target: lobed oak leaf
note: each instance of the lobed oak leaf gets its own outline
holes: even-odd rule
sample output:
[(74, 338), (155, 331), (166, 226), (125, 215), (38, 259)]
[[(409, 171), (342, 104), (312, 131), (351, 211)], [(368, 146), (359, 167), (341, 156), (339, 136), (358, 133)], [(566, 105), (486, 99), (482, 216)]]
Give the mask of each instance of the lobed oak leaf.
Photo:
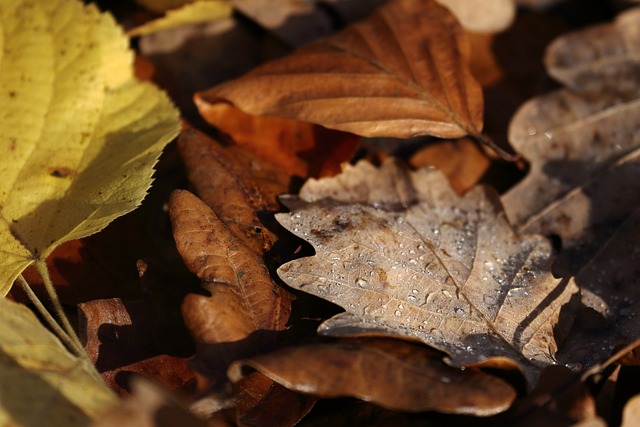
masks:
[(352, 25), (336, 35), (301, 48), (289, 56), (266, 63), (241, 77), (214, 87), (201, 94), (213, 102), (228, 102), (250, 114), (272, 115), (316, 123), (326, 127), (371, 137), (380, 136), (403, 138), (427, 134), (442, 137), (459, 137), (469, 134), (478, 135), (482, 130), (483, 100), (481, 89), (468, 70), (469, 49), (462, 29), (448, 10), (432, 0), (394, 0), (382, 6), (367, 19)]
[(177, 112), (165, 94), (149, 84), (136, 81), (132, 71), (133, 54), (128, 48), (128, 40), (110, 16), (99, 12), (95, 5), (84, 6), (82, 2), (62, 0), (46, 2), (20, 0), (1, 3), (0, 8), (0, 42), (3, 46), (3, 54), (0, 58), (0, 103), (0, 146), (4, 155), (0, 164), (0, 241), (3, 255), (0, 261), (0, 297), (6, 294), (19, 274), (33, 262), (40, 263), (61, 243), (90, 235), (101, 230), (114, 219), (136, 208), (144, 197), (151, 183), (153, 167), (163, 147), (176, 135), (178, 128)]
[(202, 376), (203, 382), (217, 389), (225, 383), (226, 367), (234, 360), (270, 350), (275, 344), (277, 333), (285, 330), (290, 312), (291, 295), (273, 282), (260, 256), (244, 244), (241, 239), (234, 235), (205, 203), (187, 191), (177, 190), (171, 194), (169, 208), (177, 249), (191, 272), (198, 276), (204, 289), (209, 292), (209, 296), (193, 294), (187, 295), (181, 307), (186, 325), (198, 346), (194, 367)]
[[(640, 177), (640, 140), (637, 130), (639, 125), (640, 83), (629, 70), (639, 67), (638, 57), (628, 51), (630, 36), (640, 43), (639, 33), (630, 30), (640, 22), (639, 9), (633, 9), (620, 16), (616, 22), (626, 22), (624, 26), (612, 25), (586, 29), (581, 33), (570, 34), (553, 43), (554, 64), (562, 64), (567, 73), (562, 77), (570, 87), (579, 88), (585, 92), (563, 89), (528, 101), (514, 116), (510, 128), (510, 141), (531, 163), (529, 175), (502, 197), (507, 214), (514, 225), (522, 232), (557, 236), (562, 249), (553, 268), (556, 274), (572, 279), (581, 289), (582, 310), (559, 356), (564, 363), (585, 368), (605, 360), (617, 346), (624, 345), (640, 337), (636, 304), (640, 299), (638, 291), (638, 268), (640, 257), (636, 242), (640, 224), (640, 211), (637, 205)], [(602, 53), (620, 52), (620, 56), (601, 57)], [(581, 51), (569, 50), (567, 46), (581, 46)], [(619, 46), (611, 45), (610, 40), (619, 40)]]
[(116, 397), (105, 385), (87, 362), (71, 355), (57, 338), (43, 326), (33, 313), (25, 306), (0, 298), (0, 425), (9, 426), (61, 425), (70, 426), (84, 426), (118, 403)]
[(470, 414), (478, 416), (487, 416), (502, 412), (510, 406), (516, 395), (515, 390), (505, 381), (471, 367), (468, 372), (453, 368), (443, 363), (440, 354), (423, 346), (395, 340), (374, 339), (351, 342), (323, 343), (286, 348), (269, 354), (235, 362), (230, 366), (229, 375), (233, 381), (241, 381), (253, 368), (290, 389), (324, 398), (351, 396), (394, 410), (413, 412), (420, 412), (432, 410), (445, 413)]
[(448, 353), (453, 364), (459, 366), (471, 365), (490, 358), (507, 357), (519, 363), (532, 387), (541, 368), (555, 362), (556, 343), (552, 334), (562, 307), (576, 290), (574, 285), (553, 278), (549, 271), (552, 260), (550, 243), (540, 236), (515, 234), (505, 218), (496, 195), (487, 188), (476, 188), (461, 198), (456, 195), (439, 172), (426, 170), (410, 173), (390, 161), (372, 175), (369, 164), (361, 162), (335, 178), (308, 181), (300, 192), (301, 200), (283, 200), (293, 212), (277, 215), (278, 221), (287, 229), (310, 243), (316, 251), (315, 256), (295, 260), (280, 267), (277, 274), (290, 286), (329, 300), (343, 307), (347, 311), (326, 321), (319, 328), (320, 333), (334, 335), (352, 335), (380, 333), (417, 339)]

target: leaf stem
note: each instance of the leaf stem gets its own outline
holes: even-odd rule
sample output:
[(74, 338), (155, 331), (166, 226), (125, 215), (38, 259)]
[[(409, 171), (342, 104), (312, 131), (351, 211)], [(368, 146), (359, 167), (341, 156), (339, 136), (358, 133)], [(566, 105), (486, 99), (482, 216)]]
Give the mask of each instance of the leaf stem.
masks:
[(69, 337), (67, 333), (63, 330), (59, 324), (51, 315), (33, 291), (28, 283), (22, 275), (18, 275), (18, 280), (23, 290), (30, 301), (36, 308), (39, 313), (49, 326), (65, 345), (76, 353), (83, 348), (77, 348), (76, 342)]
[(491, 138), (484, 134), (479, 133), (477, 134), (469, 134), (473, 139), (478, 142), (493, 150), (496, 154), (506, 161), (510, 161), (514, 162), (520, 159), (520, 154), (513, 154), (509, 153), (497, 145)]
[(63, 329), (67, 336), (73, 343), (72, 348), (78, 357), (82, 357), (87, 358), (86, 352), (77, 335), (64, 312), (64, 310), (61, 304), (49, 275), (48, 269), (44, 261), (39, 260), (35, 262), (35, 267), (42, 278), (45, 288), (53, 306), (55, 312)]

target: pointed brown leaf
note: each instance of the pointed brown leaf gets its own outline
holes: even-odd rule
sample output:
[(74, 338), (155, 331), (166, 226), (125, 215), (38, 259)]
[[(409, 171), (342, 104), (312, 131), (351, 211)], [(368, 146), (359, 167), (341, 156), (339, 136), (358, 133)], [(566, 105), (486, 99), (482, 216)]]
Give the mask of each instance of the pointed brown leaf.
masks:
[(258, 217), (258, 212), (280, 210), (276, 197), (287, 190), (290, 176), (274, 166), (237, 146), (225, 147), (197, 130), (186, 128), (181, 132), (178, 143), (179, 149), (187, 170), (188, 177), (198, 194), (235, 236), (256, 253), (261, 254), (272, 246), (276, 239)]
[(185, 322), (198, 346), (195, 368), (217, 386), (224, 381), (226, 366), (235, 359), (255, 354), (273, 348), (276, 332), (284, 330), (289, 317), (291, 295), (272, 281), (260, 257), (243, 243), (241, 239), (234, 235), (205, 203), (187, 191), (177, 190), (172, 193), (169, 204), (170, 214), (177, 248), (189, 270), (198, 276), (203, 287), (209, 292), (210, 296), (191, 294), (186, 297), (182, 307)]
[[(640, 140), (638, 131), (640, 112), (640, 81), (631, 70), (640, 68), (638, 56), (628, 51), (640, 43), (640, 33), (636, 31), (640, 22), (639, 10), (631, 10), (617, 19), (616, 25), (600, 26), (562, 37), (553, 44), (550, 52), (557, 75), (570, 86), (586, 91), (582, 93), (564, 89), (533, 99), (522, 106), (511, 122), (510, 141), (531, 163), (530, 173), (523, 181), (509, 191), (502, 199), (509, 218), (521, 231), (557, 236), (562, 249), (554, 266), (554, 273), (564, 277), (575, 276), (574, 280), (581, 290), (582, 310), (559, 356), (562, 362), (585, 368), (607, 359), (615, 348), (640, 338), (637, 306), (640, 301), (638, 266), (640, 262), (637, 237), (640, 232), (640, 212), (637, 201), (640, 190)], [(635, 45), (629, 41), (633, 36)]]
[(348, 27), (339, 34), (307, 46), (286, 57), (265, 64), (241, 77), (203, 92), (199, 96), (210, 104), (226, 101), (251, 114), (272, 115), (316, 123), (331, 128), (368, 136), (406, 137), (429, 134), (444, 137), (459, 137), (468, 134), (479, 134), (482, 128), (483, 100), (481, 89), (470, 73), (467, 63), (469, 51), (462, 29), (448, 10), (432, 0), (393, 0), (383, 6), (369, 18)]
[(263, 356), (236, 362), (230, 368), (230, 379), (237, 381), (244, 377), (246, 368), (253, 368), (288, 388), (326, 398), (353, 396), (395, 410), (417, 412), (433, 410), (446, 413), (469, 414), (480, 416), (492, 415), (506, 410), (516, 397), (515, 390), (505, 381), (474, 368), (463, 371), (448, 366), (442, 362), (440, 354), (423, 346), (395, 340), (374, 339), (361, 341), (326, 344), (313, 344), (297, 347), (291, 347)]
[(316, 191), (301, 189), (303, 199), (311, 192), (317, 200), (323, 193), (341, 200), (322, 199), (312, 203), (288, 203), (292, 210), (291, 214), (278, 214), (277, 219), (287, 229), (312, 244), (316, 251), (316, 256), (296, 260), (279, 267), (278, 274), (287, 284), (340, 305), (348, 311), (330, 319), (320, 326), (321, 333), (336, 335), (382, 333), (418, 339), (448, 353), (455, 365), (468, 365), (493, 357), (509, 357), (521, 364), (532, 386), (539, 368), (555, 362), (554, 355), (556, 348), (553, 333), (562, 306), (576, 289), (556, 279), (548, 271), (552, 261), (550, 244), (540, 236), (515, 234), (505, 219), (496, 195), (487, 188), (476, 188), (461, 198), (456, 195), (439, 172), (425, 169), (410, 174), (390, 161), (372, 175), (369, 171), (372, 167), (362, 162), (335, 178), (308, 182), (304, 187), (321, 187)]

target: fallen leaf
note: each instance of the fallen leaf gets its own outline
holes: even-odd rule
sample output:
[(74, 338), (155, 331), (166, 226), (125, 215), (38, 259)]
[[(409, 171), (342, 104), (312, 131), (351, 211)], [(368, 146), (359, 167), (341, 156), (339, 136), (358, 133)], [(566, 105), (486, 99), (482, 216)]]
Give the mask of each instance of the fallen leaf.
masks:
[(516, 8), (513, 0), (436, 0), (441, 4), (450, 9), (464, 28), (469, 31), (483, 33), (494, 33), (506, 30), (512, 24), (515, 17)]
[(59, 0), (45, 3), (21, 0), (4, 3), (0, 9), (0, 24), (3, 30), (4, 53), (0, 61), (0, 88), (11, 88), (0, 92), (0, 104), (3, 112), (0, 121), (0, 139), (4, 155), (1, 166), (0, 199), (1, 211), (0, 232), (3, 254), (0, 264), (0, 295), (5, 295), (18, 275), (33, 262), (41, 262), (61, 243), (98, 232), (114, 219), (136, 208), (149, 188), (154, 165), (163, 147), (176, 135), (178, 124), (177, 113), (166, 96), (150, 84), (137, 82), (132, 73), (133, 53), (127, 48), (128, 40), (110, 16), (99, 12), (95, 5), (84, 6), (81, 2)]
[(233, 10), (226, 0), (210, 0), (208, 1), (198, 1), (184, 5), (180, 8), (167, 11), (165, 16), (151, 21), (130, 30), (126, 33), (131, 37), (135, 37), (186, 25), (207, 22), (230, 17)]
[(178, 8), (191, 3), (198, 1), (199, 0), (134, 0), (139, 4), (149, 10), (159, 13), (163, 13), (169, 10)]
[(204, 289), (209, 292), (209, 296), (190, 294), (184, 300), (182, 310), (185, 322), (198, 347), (193, 366), (203, 377), (202, 382), (212, 384), (211, 388), (218, 388), (225, 384), (227, 366), (236, 359), (271, 350), (275, 345), (278, 331), (285, 331), (290, 312), (291, 295), (273, 282), (260, 256), (245, 245), (240, 238), (235, 236), (205, 203), (187, 191), (177, 190), (172, 194), (169, 204), (170, 213), (177, 248), (189, 270), (198, 276)]
[(307, 182), (300, 192), (301, 200), (283, 199), (292, 212), (275, 216), (285, 228), (312, 244), (316, 252), (315, 256), (296, 260), (279, 267), (278, 274), (289, 285), (338, 304), (347, 311), (324, 322), (319, 329), (320, 333), (334, 335), (352, 335), (380, 333), (417, 339), (448, 353), (454, 366), (465, 366), (496, 357), (510, 357), (522, 366), (531, 387), (540, 369), (555, 362), (556, 344), (552, 333), (561, 309), (575, 291), (575, 287), (554, 278), (548, 271), (552, 261), (550, 243), (540, 236), (515, 234), (507, 223), (495, 193), (482, 187), (471, 190), (462, 199), (456, 195), (439, 172), (425, 169), (410, 173), (390, 161), (372, 175), (370, 166), (362, 162), (335, 178)]
[(580, 92), (595, 92), (600, 95), (603, 91), (614, 90), (618, 93), (637, 92), (640, 82), (640, 62), (638, 58), (640, 51), (640, 8), (633, 8), (619, 15), (613, 23), (605, 23), (563, 35), (550, 44), (545, 55), (545, 63), (550, 75), (571, 89)]
[(488, 169), (490, 162), (486, 155), (481, 151), (475, 143), (468, 138), (464, 138), (457, 140), (438, 141), (429, 145), (413, 154), (409, 160), (409, 164), (416, 169), (425, 166), (435, 167), (444, 173), (447, 177), (451, 186), (457, 193), (462, 194), (473, 187), (480, 179)]
[(261, 427), (267, 425), (274, 427), (286, 427), (296, 425), (313, 407), (318, 398), (291, 391), (269, 378), (257, 372), (253, 372), (240, 379), (236, 379), (236, 392), (233, 398), (236, 410), (238, 426), (243, 427)]
[[(567, 70), (592, 69), (594, 73), (573, 71), (562, 78), (575, 78), (580, 82), (571, 86), (585, 88), (585, 93), (563, 89), (529, 101), (514, 115), (510, 130), (511, 143), (531, 162), (530, 173), (502, 198), (509, 219), (522, 232), (556, 236), (561, 250), (553, 269), (556, 274), (566, 278), (576, 276), (573, 280), (580, 287), (582, 307), (559, 357), (562, 362), (578, 368), (587, 368), (607, 358), (616, 347), (626, 344), (640, 337), (635, 306), (640, 297), (638, 293), (638, 268), (640, 256), (636, 243), (640, 214), (637, 205), (638, 183), (640, 179), (640, 141), (637, 130), (640, 84), (630, 85), (630, 80), (626, 78), (630, 56), (620, 44), (623, 61), (610, 61), (610, 69), (604, 74), (594, 62), (592, 46), (580, 52), (555, 47), (556, 63), (564, 63)], [(587, 41), (601, 36), (603, 27), (584, 30), (583, 35)], [(554, 46), (575, 45), (578, 34), (570, 34), (567, 40), (555, 41)], [(633, 9), (622, 17), (640, 17)], [(589, 79), (599, 80), (608, 79), (606, 83), (590, 84)], [(611, 25), (607, 31), (619, 31), (619, 27)], [(594, 41), (595, 53), (599, 45)]]
[(324, 398), (351, 396), (394, 410), (414, 412), (433, 411), (481, 416), (489, 416), (506, 410), (516, 398), (515, 390), (505, 381), (474, 368), (464, 371), (450, 367), (443, 363), (439, 353), (420, 345), (394, 340), (375, 339), (352, 342), (313, 344), (286, 348), (270, 354), (236, 362), (230, 366), (229, 376), (234, 381), (240, 381), (253, 368), (290, 389)]
[(194, 375), (188, 367), (188, 359), (193, 353), (193, 345), (185, 328), (180, 311), (180, 304), (186, 293), (190, 290), (188, 286), (176, 286), (180, 282), (177, 278), (167, 277), (169, 273), (161, 269), (158, 263), (141, 262), (139, 266), (142, 281), (144, 285), (142, 298), (135, 300), (122, 300), (118, 298), (93, 300), (79, 305), (80, 323), (80, 334), (85, 344), (86, 352), (111, 389), (124, 396), (128, 391), (127, 377), (134, 373), (144, 375), (171, 391), (186, 387), (190, 382), (194, 382)]
[(85, 426), (117, 403), (115, 395), (110, 391), (86, 362), (71, 355), (57, 338), (50, 333), (27, 307), (4, 299), (0, 299), (0, 426), (27, 426), (48, 425)]
[(202, 94), (212, 101), (229, 102), (248, 113), (293, 118), (365, 136), (407, 137), (427, 134), (443, 137), (459, 137), (467, 134), (478, 135), (482, 128), (483, 102), (481, 89), (467, 68), (468, 47), (462, 30), (448, 10), (431, 0), (395, 0), (384, 5), (368, 19), (352, 25), (336, 35), (303, 48), (286, 57), (266, 63), (243, 76), (210, 89)]
[(339, 172), (339, 165), (351, 159), (360, 140), (356, 135), (326, 129), (310, 123), (270, 116), (252, 116), (226, 103), (210, 103), (204, 94), (196, 94), (195, 101), (199, 111), (206, 121), (230, 136), (240, 146), (245, 148), (261, 158), (271, 163), (288, 174), (304, 177), (313, 176), (317, 177), (334, 175)]
[(262, 254), (273, 246), (276, 238), (263, 223), (258, 214), (278, 211), (277, 195), (286, 192), (289, 185), (290, 176), (274, 166), (237, 146), (225, 147), (216, 141), (193, 129), (187, 128), (181, 132), (178, 143), (179, 150), (186, 167), (188, 177), (200, 197), (233, 234), (252, 250), (258, 254)]

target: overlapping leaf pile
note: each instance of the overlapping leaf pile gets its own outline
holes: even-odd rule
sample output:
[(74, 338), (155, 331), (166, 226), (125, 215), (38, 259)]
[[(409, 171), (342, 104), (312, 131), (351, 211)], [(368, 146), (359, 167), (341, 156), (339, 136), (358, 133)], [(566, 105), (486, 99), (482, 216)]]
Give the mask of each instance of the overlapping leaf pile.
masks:
[[(573, 2), (541, 14), (515, 9), (515, 2), (542, 9), (554, 3), (504, 0), (288, 1), (277, 7), (266, 1), (140, 0), (141, 7), (120, 16), (151, 61), (148, 71), (174, 98), (187, 122), (160, 166), (155, 191), (132, 222), (145, 231), (128, 232), (125, 225), (105, 231), (127, 251), (150, 250), (129, 268), (141, 286), (114, 282), (115, 275), (100, 279), (100, 289), (63, 299), (79, 305), (81, 344), (44, 315), (63, 345), (22, 305), (4, 300), (0, 312), (0, 425), (41, 425), (43, 420), (70, 425), (176, 425), (199, 426), (431, 425), (453, 422), (493, 425), (632, 425), (637, 422), (634, 378), (640, 334), (638, 327), (638, 121), (640, 10), (631, 9), (610, 22), (563, 35), (549, 46), (544, 61), (549, 74), (566, 86), (540, 96), (523, 61), (501, 51), (510, 41), (529, 57), (536, 42), (492, 33), (525, 26), (520, 19), (540, 15), (544, 26)], [(44, 260), (62, 243), (103, 229), (112, 219), (134, 208), (146, 193), (159, 151), (176, 133), (176, 113), (163, 94), (132, 77), (127, 40), (107, 16), (71, 0), (59, 0), (48, 5), (24, 0), (0, 3), (2, 115), (0, 138), (9, 156), (2, 166), (5, 269), (5, 294), (16, 276), (34, 302), (21, 272), (32, 262), (50, 289)], [(65, 274), (78, 260), (108, 271), (86, 240), (69, 243), (48, 263), (54, 282), (92, 281), (96, 271), (75, 278)], [(510, 122), (508, 140), (522, 160), (515, 166), (504, 161), (500, 111), (484, 109), (485, 97), (490, 104), (522, 105)], [(109, 388), (126, 397), (119, 405), (89, 363), (93, 363)], [(133, 373), (151, 377), (159, 386), (132, 377)], [(9, 297), (24, 300), (15, 287)], [(282, 56), (284, 45), (297, 49)], [(501, 195), (493, 187), (510, 189)]]

